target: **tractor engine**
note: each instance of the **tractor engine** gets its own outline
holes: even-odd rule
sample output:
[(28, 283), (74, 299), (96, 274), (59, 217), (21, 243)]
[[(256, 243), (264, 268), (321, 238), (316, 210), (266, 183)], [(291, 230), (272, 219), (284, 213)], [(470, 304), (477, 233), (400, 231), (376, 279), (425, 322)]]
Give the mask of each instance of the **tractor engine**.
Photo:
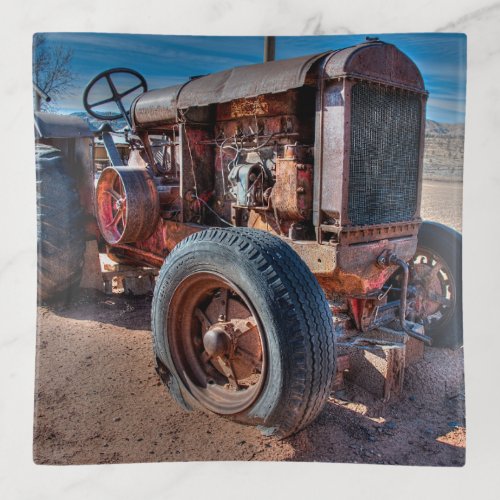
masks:
[(348, 308), (358, 331), (370, 329), (389, 313), (387, 280), (415, 254), (419, 225), (426, 94), (418, 67), (394, 46), (376, 40), (348, 48), (304, 57), (236, 68), (189, 80), (186, 84), (145, 92), (131, 104), (130, 156), (127, 165), (115, 164), (101, 172), (96, 195), (98, 220), (108, 252), (123, 259), (159, 267), (172, 248), (187, 235), (210, 226), (241, 226), (268, 231), (285, 240), (307, 264), (332, 302)]

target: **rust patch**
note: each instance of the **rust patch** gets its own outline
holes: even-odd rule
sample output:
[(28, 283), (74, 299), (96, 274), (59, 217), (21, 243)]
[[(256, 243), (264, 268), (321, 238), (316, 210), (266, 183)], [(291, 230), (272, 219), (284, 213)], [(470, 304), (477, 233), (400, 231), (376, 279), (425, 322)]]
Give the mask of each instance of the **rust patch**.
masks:
[(313, 166), (310, 164), (300, 163), (294, 158), (278, 158), (276, 166), (276, 183), (272, 192), (272, 203), (281, 218), (291, 221), (297, 221), (309, 219), (312, 213), (313, 192)]
[(190, 224), (186, 224), (180, 223), (173, 221), (163, 221), (163, 228), (164, 242), (166, 249), (170, 252), (181, 241), (190, 235), (205, 229), (207, 228), (205, 226)]
[(298, 90), (291, 90), (286, 92), (275, 94), (260, 95), (255, 97), (242, 98), (217, 105), (217, 121), (224, 121), (246, 117), (280, 116), (298, 113)]
[(181, 240), (194, 233), (207, 228), (204, 226), (189, 224), (185, 224), (173, 221), (164, 220), (160, 220), (156, 227), (154, 232), (147, 239), (128, 245), (114, 245), (109, 248), (120, 248), (120, 254), (133, 260), (149, 264), (153, 267), (161, 267), (165, 258)]
[(392, 240), (383, 240), (351, 246), (337, 245), (336, 257), (337, 261), (335, 269), (331, 274), (321, 273), (317, 275), (320, 285), (328, 292), (339, 294), (344, 294), (349, 296), (364, 295), (380, 289), (396, 269), (396, 265), (383, 268), (377, 265), (377, 258), (382, 252), (390, 250), (406, 261), (412, 258), (416, 250), (417, 240), (416, 236)]
[(271, 214), (267, 212), (263, 212), (250, 209), (248, 213), (248, 218), (247, 227), (255, 229), (263, 230), (278, 235), (280, 234), (280, 229), (277, 224), (275, 219)]
[(248, 98), (238, 99), (230, 102), (231, 109), (230, 112), (231, 117), (234, 118), (242, 116), (264, 115), (269, 112), (269, 105), (263, 96), (261, 95), (254, 98)]

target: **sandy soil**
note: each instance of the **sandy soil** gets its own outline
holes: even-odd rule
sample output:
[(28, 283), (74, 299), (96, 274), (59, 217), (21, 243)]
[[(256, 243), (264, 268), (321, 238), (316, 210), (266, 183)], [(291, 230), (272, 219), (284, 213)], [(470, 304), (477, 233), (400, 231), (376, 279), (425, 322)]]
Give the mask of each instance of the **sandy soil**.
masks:
[[(108, 296), (95, 292), (83, 291), (68, 303), (39, 308), (37, 343), (37, 376), (35, 396), (34, 461), (46, 464), (67, 464), (207, 460), (280, 460), (461, 466), (465, 460), (465, 425), (463, 373), (463, 352), (443, 349), (426, 349), (424, 359), (407, 369), (403, 394), (399, 400), (383, 403), (361, 389), (349, 384), (343, 393), (332, 397), (319, 417), (311, 426), (293, 437), (280, 441), (262, 436), (255, 428), (242, 426), (200, 411), (185, 413), (173, 402), (154, 371), (150, 332), (150, 297)], [(424, 185), (424, 214), (460, 229), (461, 199), (459, 185), (434, 182)]]
[(423, 219), (440, 222), (454, 228), (458, 231), (462, 232), (462, 196), (463, 184), (458, 182), (424, 181), (422, 193), (422, 207), (421, 214)]

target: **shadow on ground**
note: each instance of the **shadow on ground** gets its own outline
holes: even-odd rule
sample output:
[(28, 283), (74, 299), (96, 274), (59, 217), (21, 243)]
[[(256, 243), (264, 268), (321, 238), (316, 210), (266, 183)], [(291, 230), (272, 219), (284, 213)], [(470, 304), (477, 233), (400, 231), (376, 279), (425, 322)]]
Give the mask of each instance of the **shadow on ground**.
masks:
[(108, 324), (132, 330), (150, 330), (150, 317), (152, 298), (152, 294), (138, 296), (122, 293), (115, 293), (111, 295), (91, 289), (80, 289), (71, 295), (60, 297), (44, 306), (55, 314), (62, 317), (75, 320), (94, 321), (101, 323)]

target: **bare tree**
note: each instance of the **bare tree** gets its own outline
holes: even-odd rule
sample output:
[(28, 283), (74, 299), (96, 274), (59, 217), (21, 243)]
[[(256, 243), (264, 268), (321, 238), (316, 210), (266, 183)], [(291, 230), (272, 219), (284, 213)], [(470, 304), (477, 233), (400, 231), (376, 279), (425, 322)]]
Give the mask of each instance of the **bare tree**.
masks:
[[(33, 82), (41, 91), (49, 96), (52, 102), (56, 101), (64, 94), (70, 93), (74, 85), (73, 81), (75, 76), (71, 69), (71, 63), (73, 55), (73, 50), (65, 48), (62, 44), (51, 46), (47, 45), (47, 36), (43, 34), (35, 34), (33, 41)], [(47, 102), (41, 102), (41, 109), (47, 109)]]

